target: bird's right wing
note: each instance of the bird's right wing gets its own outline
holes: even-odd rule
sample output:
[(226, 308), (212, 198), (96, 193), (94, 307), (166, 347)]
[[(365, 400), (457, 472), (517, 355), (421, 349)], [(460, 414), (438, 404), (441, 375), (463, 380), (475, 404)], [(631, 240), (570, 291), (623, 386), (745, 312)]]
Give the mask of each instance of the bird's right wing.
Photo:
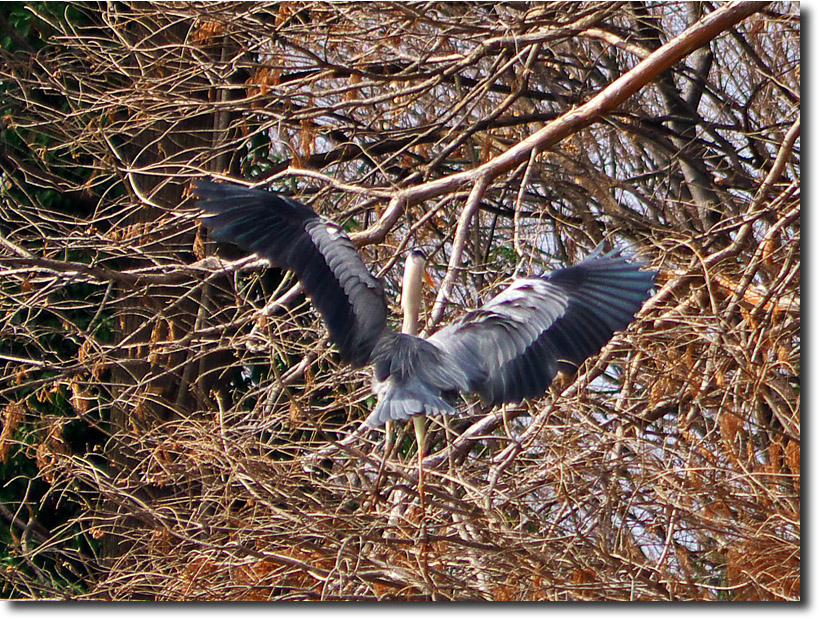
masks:
[(386, 326), (387, 307), (382, 285), (367, 269), (353, 244), (342, 228), (322, 218), (307, 206), (284, 196), (270, 192), (250, 189), (236, 185), (199, 180), (193, 182), (193, 189), (198, 199), (197, 205), (208, 214), (201, 221), (211, 230), (214, 239), (231, 242), (270, 261), (272, 265), (292, 270), (300, 281), (324, 320), (343, 360), (359, 367), (367, 363), (375, 345)]
[(544, 394), (558, 370), (573, 371), (589, 357), (597, 353), (611, 338), (614, 332), (627, 328), (649, 295), (656, 273), (640, 270), (641, 265), (629, 262), (614, 252), (602, 255), (599, 247), (587, 259), (575, 266), (555, 271), (542, 277), (519, 279), (480, 308), (469, 312), (428, 339), (447, 352), (470, 378), (471, 391), (478, 393), (485, 403), (495, 405), (506, 402), (517, 402)]

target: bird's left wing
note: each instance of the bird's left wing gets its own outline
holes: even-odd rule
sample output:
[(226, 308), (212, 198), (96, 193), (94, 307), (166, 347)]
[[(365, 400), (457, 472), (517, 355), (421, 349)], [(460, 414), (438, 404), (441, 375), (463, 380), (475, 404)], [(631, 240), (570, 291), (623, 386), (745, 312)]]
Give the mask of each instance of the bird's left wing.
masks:
[(231, 242), (270, 261), (272, 265), (292, 270), (303, 285), (313, 304), (322, 316), (343, 360), (359, 367), (368, 362), (373, 349), (386, 326), (387, 309), (383, 286), (367, 269), (352, 242), (341, 227), (322, 218), (306, 205), (276, 193), (245, 188), (237, 185), (199, 180), (193, 182), (193, 190), (198, 198), (197, 206), (207, 213), (202, 223), (212, 230), (213, 239)]
[(629, 262), (615, 252), (603, 255), (600, 247), (577, 265), (539, 277), (519, 279), (480, 308), (469, 312), (428, 339), (447, 352), (470, 378), (471, 391), (478, 393), (485, 403), (495, 405), (506, 402), (517, 402), (544, 394), (558, 370), (573, 371), (586, 359), (600, 351), (616, 331), (627, 328), (649, 295), (656, 273), (640, 270), (641, 265)]

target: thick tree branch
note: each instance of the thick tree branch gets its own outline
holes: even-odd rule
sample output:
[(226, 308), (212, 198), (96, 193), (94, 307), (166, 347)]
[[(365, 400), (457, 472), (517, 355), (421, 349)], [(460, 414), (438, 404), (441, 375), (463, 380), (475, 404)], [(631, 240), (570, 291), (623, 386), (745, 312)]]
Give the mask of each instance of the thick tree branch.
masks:
[(766, 6), (768, 2), (741, 1), (722, 6), (652, 53), (636, 66), (615, 81), (586, 103), (567, 112), (521, 142), (481, 166), (399, 191), (391, 202), (389, 207), (375, 225), (352, 236), (359, 245), (380, 242), (397, 221), (406, 205), (428, 199), (454, 190), (465, 184), (484, 179), (491, 180), (527, 159), (533, 149), (545, 150), (574, 133), (600, 119), (606, 114), (612, 111), (674, 64), (718, 35)]

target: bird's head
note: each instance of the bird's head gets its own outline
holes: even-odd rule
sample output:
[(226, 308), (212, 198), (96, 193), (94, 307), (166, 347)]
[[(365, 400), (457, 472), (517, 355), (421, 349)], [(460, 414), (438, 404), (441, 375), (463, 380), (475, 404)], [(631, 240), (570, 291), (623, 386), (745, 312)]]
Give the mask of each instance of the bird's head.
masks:
[(435, 286), (426, 268), (427, 257), (424, 251), (417, 249), (412, 249), (407, 257), (405, 267), (405, 277), (413, 277), (420, 281), (422, 278), (431, 286)]

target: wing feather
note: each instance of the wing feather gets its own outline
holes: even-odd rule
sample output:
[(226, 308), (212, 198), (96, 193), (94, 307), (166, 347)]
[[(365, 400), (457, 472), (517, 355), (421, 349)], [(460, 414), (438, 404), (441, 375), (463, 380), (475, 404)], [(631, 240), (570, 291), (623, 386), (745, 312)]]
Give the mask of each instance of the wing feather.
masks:
[(536, 397), (544, 393), (559, 370), (572, 371), (601, 349), (617, 331), (626, 328), (649, 296), (656, 272), (641, 270), (642, 264), (629, 262), (615, 251), (604, 255), (599, 247), (588, 258), (576, 266), (558, 270), (541, 277), (520, 279), (480, 308), (470, 312), (430, 337), (431, 341), (449, 353), (469, 377), (471, 391), (478, 393), (486, 404), (494, 405)]
[(359, 367), (367, 363), (378, 339), (386, 327), (387, 308), (382, 285), (368, 270), (346, 233), (338, 226), (323, 219), (306, 205), (276, 193), (249, 189), (235, 185), (200, 180), (193, 183), (194, 192), (199, 199), (197, 204), (206, 214), (202, 222), (212, 231), (213, 239), (231, 242), (270, 261), (273, 266), (289, 269), (294, 272), (324, 320), (343, 360)]

